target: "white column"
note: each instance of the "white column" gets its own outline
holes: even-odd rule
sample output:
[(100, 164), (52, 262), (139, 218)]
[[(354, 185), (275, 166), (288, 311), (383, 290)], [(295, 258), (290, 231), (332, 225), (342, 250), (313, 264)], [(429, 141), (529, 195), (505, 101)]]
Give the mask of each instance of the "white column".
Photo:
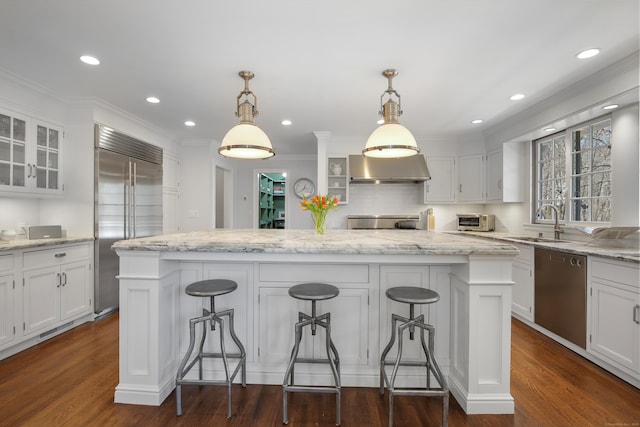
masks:
[(159, 406), (174, 388), (178, 359), (178, 338), (176, 321), (179, 317), (177, 311), (177, 301), (179, 289), (179, 274), (177, 262), (162, 261), (161, 253), (148, 251), (117, 251), (120, 258), (120, 310), (119, 349), (120, 355), (119, 380), (114, 399), (115, 403), (141, 404)]
[(449, 386), (453, 395), (467, 414), (514, 414), (514, 400), (510, 393), (511, 304), (511, 260), (503, 257), (479, 256), (470, 256), (468, 264), (453, 265), (451, 281), (451, 367), (449, 375)]

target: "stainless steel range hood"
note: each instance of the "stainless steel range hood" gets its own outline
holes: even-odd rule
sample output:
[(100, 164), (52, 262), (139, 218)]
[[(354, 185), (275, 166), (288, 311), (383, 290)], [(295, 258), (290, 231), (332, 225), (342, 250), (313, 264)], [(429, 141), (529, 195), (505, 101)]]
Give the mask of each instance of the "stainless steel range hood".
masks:
[(431, 179), (425, 158), (422, 154), (401, 158), (388, 159), (384, 158), (372, 158), (359, 155), (349, 155), (349, 170), (351, 183), (391, 183), (414, 182), (421, 182)]

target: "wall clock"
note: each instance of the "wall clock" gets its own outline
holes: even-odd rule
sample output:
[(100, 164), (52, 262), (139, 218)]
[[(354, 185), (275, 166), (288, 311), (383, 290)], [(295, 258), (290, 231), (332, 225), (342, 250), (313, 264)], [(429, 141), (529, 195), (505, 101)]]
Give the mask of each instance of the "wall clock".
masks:
[(297, 197), (302, 199), (311, 197), (315, 192), (315, 184), (308, 178), (300, 178), (295, 182), (293, 187), (294, 193)]

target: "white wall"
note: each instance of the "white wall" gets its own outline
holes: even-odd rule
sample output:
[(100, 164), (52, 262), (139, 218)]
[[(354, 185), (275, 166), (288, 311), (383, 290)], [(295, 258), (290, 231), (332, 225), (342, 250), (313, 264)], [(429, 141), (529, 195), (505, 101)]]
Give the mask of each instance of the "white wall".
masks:
[(213, 209), (215, 198), (214, 190), (215, 186), (215, 167), (212, 150), (214, 142), (207, 140), (191, 140), (182, 142), (180, 153), (179, 185), (180, 191), (179, 209), (180, 227), (180, 232), (211, 229), (215, 224), (214, 209)]

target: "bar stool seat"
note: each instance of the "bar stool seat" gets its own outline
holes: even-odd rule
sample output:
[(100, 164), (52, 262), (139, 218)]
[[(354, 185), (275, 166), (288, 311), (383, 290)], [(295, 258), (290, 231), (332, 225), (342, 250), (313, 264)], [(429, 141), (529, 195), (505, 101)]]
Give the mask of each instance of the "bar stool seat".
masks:
[[(332, 285), (323, 283), (303, 283), (291, 287), (288, 292), (291, 297), (312, 302), (312, 312), (311, 316), (301, 312), (298, 315), (298, 321), (295, 325), (295, 342), (293, 347), (283, 383), (283, 424), (288, 424), (288, 392), (336, 393), (336, 425), (341, 425), (341, 387), (339, 365), (339, 356), (336, 348), (331, 338), (330, 313), (316, 314), (316, 302), (337, 297), (340, 289)], [(334, 380), (334, 387), (294, 385), (294, 367), (296, 363), (329, 363)], [(305, 326), (310, 326), (312, 335), (316, 335), (317, 327), (325, 328), (326, 359), (302, 358), (298, 357), (300, 343), (302, 338), (302, 331)]]
[[(180, 364), (176, 377), (176, 392), (177, 416), (182, 415), (181, 386), (185, 384), (200, 385), (227, 385), (227, 417), (231, 418), (232, 414), (231, 407), (231, 386), (237, 374), (241, 371), (242, 386), (246, 388), (246, 353), (244, 347), (234, 331), (234, 310), (230, 309), (219, 312), (215, 312), (215, 297), (230, 293), (236, 290), (238, 286), (235, 281), (224, 279), (213, 279), (195, 282), (188, 285), (185, 290), (186, 294), (196, 297), (210, 297), (210, 310), (203, 308), (203, 316), (190, 319), (190, 341), (188, 349)], [(225, 380), (203, 380), (203, 362), (205, 358), (217, 358), (222, 359), (225, 372)], [(206, 322), (209, 322), (211, 331), (215, 331), (217, 323), (219, 327), (220, 353), (208, 353), (203, 351), (207, 332)], [(234, 353), (227, 353), (224, 341), (224, 317), (229, 318), (229, 334), (240, 352)], [(201, 322), (203, 328), (198, 351), (192, 361), (187, 365), (195, 346), (195, 326)], [(199, 366), (199, 379), (185, 379), (185, 377), (197, 362)], [(230, 373), (228, 358), (238, 359), (238, 363), (233, 372)]]
[[(385, 384), (389, 391), (389, 427), (393, 427), (393, 395), (432, 396), (441, 396), (443, 400), (443, 426), (448, 426), (448, 410), (449, 392), (446, 380), (442, 374), (434, 356), (434, 342), (435, 328), (431, 325), (425, 323), (423, 314), (415, 316), (414, 308), (415, 304), (431, 304), (437, 302), (440, 298), (439, 294), (431, 289), (409, 286), (399, 286), (390, 288), (386, 292), (387, 298), (397, 302), (409, 304), (410, 308), (409, 319), (396, 314), (392, 314), (392, 322), (391, 337), (389, 342), (383, 351), (380, 360), (380, 395), (384, 395)], [(400, 366), (426, 367), (426, 388), (395, 388), (396, 377)], [(404, 331), (409, 328), (409, 339), (413, 341), (415, 328), (420, 329), (421, 345), (426, 358), (425, 362), (402, 361)], [(397, 355), (394, 360), (386, 360), (387, 355), (396, 341), (396, 335), (398, 339)], [(391, 377), (389, 378), (385, 370), (385, 366), (393, 365)], [(431, 377), (432, 373), (438, 384), (435, 388), (431, 386)], [(425, 340), (425, 330), (428, 334), (428, 346)]]

